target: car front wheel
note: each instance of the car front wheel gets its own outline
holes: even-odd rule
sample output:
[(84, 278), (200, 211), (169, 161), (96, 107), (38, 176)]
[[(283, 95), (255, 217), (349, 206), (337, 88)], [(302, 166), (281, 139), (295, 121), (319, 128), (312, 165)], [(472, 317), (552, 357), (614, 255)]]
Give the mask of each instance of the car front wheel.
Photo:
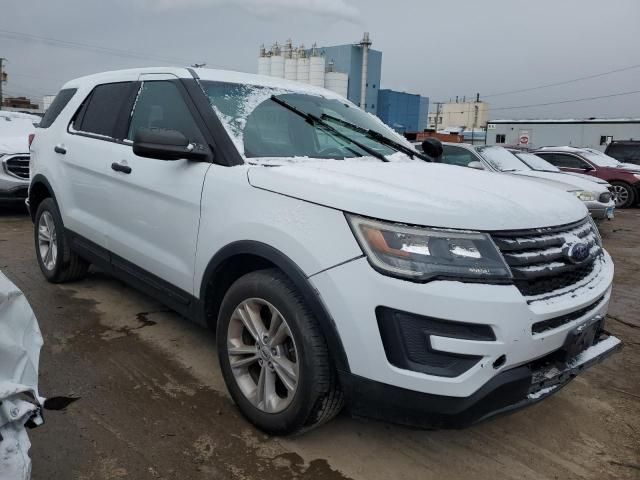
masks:
[(633, 205), (635, 201), (635, 193), (633, 188), (628, 184), (624, 182), (620, 182), (612, 181), (611, 183), (615, 196), (615, 200), (616, 208), (627, 208)]
[(231, 395), (243, 414), (256, 426), (269, 434), (282, 435), (297, 433), (319, 425), (333, 418), (342, 408), (343, 398), (325, 340), (313, 315), (291, 281), (280, 270), (270, 269), (250, 273), (240, 278), (230, 287), (221, 305), (217, 329), (218, 354), (224, 378)]

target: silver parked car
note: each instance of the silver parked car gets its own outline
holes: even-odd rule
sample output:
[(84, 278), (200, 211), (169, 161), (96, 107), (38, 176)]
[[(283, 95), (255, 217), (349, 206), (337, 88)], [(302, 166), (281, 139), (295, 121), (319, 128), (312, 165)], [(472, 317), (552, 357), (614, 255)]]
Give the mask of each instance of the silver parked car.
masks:
[(443, 143), (442, 163), (463, 166), (524, 177), (549, 186), (562, 189), (574, 195), (584, 202), (594, 220), (600, 221), (614, 218), (615, 203), (607, 183), (601, 183), (588, 178), (583, 178), (558, 171), (544, 171), (534, 168), (506, 148), (498, 146), (476, 146), (468, 144), (461, 144)]

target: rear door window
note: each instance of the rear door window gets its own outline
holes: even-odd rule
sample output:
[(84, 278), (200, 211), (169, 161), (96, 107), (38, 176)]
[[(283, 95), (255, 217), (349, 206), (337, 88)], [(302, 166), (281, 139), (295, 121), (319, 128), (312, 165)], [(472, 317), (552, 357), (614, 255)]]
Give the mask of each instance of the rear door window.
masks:
[(66, 106), (77, 91), (74, 87), (69, 89), (64, 89), (60, 90), (49, 107), (38, 125), (39, 128), (47, 128), (52, 125), (62, 111)]
[(116, 83), (105, 84), (96, 86), (78, 113), (74, 122), (74, 129), (81, 132), (113, 138), (123, 137), (116, 133), (119, 118), (122, 121), (123, 108), (127, 107), (129, 101), (131, 96), (132, 82), (120, 82)]

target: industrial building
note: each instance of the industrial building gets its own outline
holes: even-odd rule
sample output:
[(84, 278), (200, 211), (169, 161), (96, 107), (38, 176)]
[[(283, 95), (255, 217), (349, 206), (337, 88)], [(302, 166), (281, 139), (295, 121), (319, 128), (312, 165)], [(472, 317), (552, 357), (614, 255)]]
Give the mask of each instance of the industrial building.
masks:
[(367, 111), (375, 114), (377, 110), (377, 93), (380, 81), (382, 53), (371, 49), (371, 40), (367, 32), (359, 43), (327, 47), (314, 47), (306, 50), (304, 46), (294, 47), (290, 39), (282, 47), (276, 43), (268, 50), (262, 45), (258, 61), (258, 74), (271, 76), (293, 80), (329, 89), (347, 98)]
[(534, 148), (545, 146), (570, 146), (592, 148), (604, 151), (608, 143), (614, 140), (640, 140), (640, 118), (630, 119), (602, 119), (592, 118), (590, 119), (525, 120), (490, 120), (487, 126), (487, 144), (492, 145), (498, 144), (523, 146)]
[(457, 97), (455, 102), (441, 103), (435, 103), (436, 109), (429, 114), (428, 125), (429, 129), (441, 130), (460, 127), (464, 129), (481, 128), (487, 124), (489, 109), (489, 105), (485, 102), (480, 101), (478, 95), (475, 101), (466, 101), (466, 98), (459, 102)]
[(382, 121), (399, 133), (416, 132), (424, 131), (427, 127), (427, 122), (429, 106), (429, 99), (420, 95), (386, 89), (381, 89), (378, 93), (378, 101), (377, 114)]

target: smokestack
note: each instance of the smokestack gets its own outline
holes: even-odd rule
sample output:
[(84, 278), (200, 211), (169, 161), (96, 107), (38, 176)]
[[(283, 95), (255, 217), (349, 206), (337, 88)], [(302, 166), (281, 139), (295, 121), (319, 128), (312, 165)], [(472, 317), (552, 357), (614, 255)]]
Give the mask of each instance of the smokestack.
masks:
[(361, 82), (361, 86), (360, 107), (365, 110), (366, 107), (366, 93), (368, 70), (368, 61), (369, 49), (372, 43), (369, 36), (369, 32), (365, 32), (361, 41), (359, 45), (362, 47), (362, 61)]

